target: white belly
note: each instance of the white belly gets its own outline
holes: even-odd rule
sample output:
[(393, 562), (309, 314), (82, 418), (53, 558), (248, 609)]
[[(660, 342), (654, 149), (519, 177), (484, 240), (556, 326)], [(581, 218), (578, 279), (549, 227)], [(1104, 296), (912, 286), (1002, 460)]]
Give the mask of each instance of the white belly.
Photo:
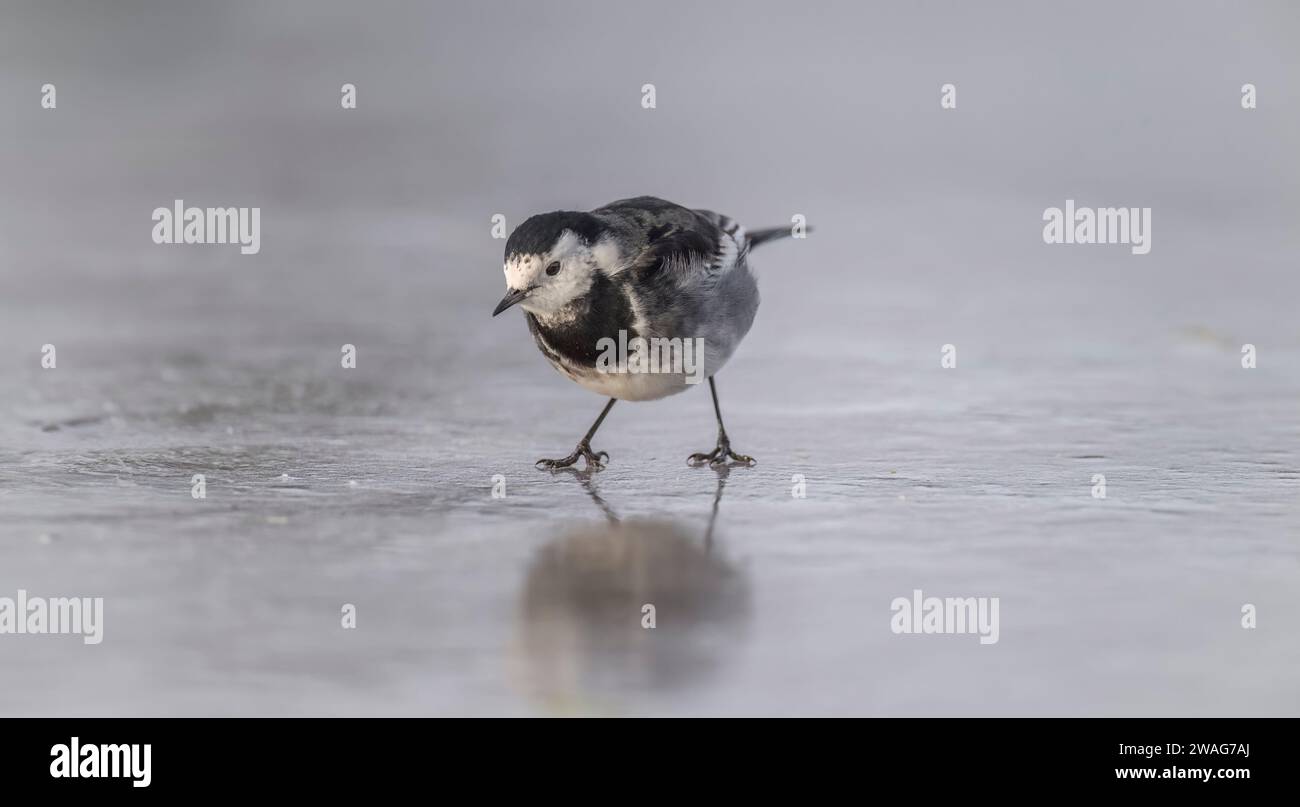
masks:
[[(701, 342), (691, 360), (659, 365), (660, 369), (653, 371), (634, 371), (625, 363), (595, 368), (577, 365), (564, 361), (549, 360), (553, 367), (581, 386), (600, 395), (630, 401), (655, 400), (685, 391), (704, 382), (722, 368), (734, 350), (734, 341), (724, 344)], [(669, 372), (669, 367), (677, 372)]]
[(692, 376), (668, 373), (619, 373), (586, 372), (579, 374), (565, 373), (583, 387), (600, 395), (628, 401), (655, 400), (684, 391), (708, 379), (701, 373)]

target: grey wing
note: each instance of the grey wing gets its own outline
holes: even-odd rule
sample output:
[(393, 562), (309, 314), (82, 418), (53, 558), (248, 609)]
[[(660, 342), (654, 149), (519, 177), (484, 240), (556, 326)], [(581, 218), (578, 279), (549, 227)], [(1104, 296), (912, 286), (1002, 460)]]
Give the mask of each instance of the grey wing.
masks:
[(718, 232), (717, 247), (709, 262), (711, 270), (718, 273), (728, 272), (742, 262), (748, 249), (748, 236), (744, 227), (738, 222), (722, 214), (707, 210), (695, 210), (696, 215), (711, 222)]
[(712, 276), (729, 270), (743, 257), (746, 241), (745, 231), (738, 223), (723, 215), (707, 210), (695, 210), (657, 198), (645, 196), (616, 201), (591, 213), (613, 223), (621, 235), (621, 248), (627, 259), (625, 267), (648, 281), (663, 274), (661, 279), (687, 283), (709, 282)]
[(624, 253), (633, 256), (616, 277), (629, 286), (637, 307), (637, 320), (644, 335), (681, 336), (703, 336), (727, 354), (749, 326), (758, 303), (756, 286), (745, 265), (746, 244), (744, 227), (727, 217), (709, 210), (692, 210), (651, 196), (618, 201), (592, 213), (626, 225)]

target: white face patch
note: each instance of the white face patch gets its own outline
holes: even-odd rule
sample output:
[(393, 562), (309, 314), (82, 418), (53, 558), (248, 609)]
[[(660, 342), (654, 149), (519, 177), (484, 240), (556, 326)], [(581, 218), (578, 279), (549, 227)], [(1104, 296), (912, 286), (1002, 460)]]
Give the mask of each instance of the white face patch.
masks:
[(537, 266), (542, 259), (540, 255), (515, 255), (503, 265), (506, 278), (506, 283), (509, 290), (517, 290), (529, 288), (533, 282), (533, 278), (537, 271)]
[[(513, 290), (532, 289), (520, 304), (522, 308), (542, 318), (552, 318), (575, 299), (586, 293), (591, 288), (593, 275), (597, 268), (597, 259), (593, 251), (573, 232), (566, 230), (546, 254), (515, 255), (503, 265), (508, 288)], [(545, 270), (555, 262), (560, 262), (560, 271), (554, 275), (548, 275)]]

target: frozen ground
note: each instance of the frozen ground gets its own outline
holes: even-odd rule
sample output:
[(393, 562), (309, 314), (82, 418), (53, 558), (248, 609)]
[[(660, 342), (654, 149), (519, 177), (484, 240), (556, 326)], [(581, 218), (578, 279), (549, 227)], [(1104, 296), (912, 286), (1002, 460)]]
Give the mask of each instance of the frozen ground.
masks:
[[(865, 49), (845, 54), (810, 36), (849, 24), (755, 14), (751, 41), (803, 31), (798, 53), (704, 64), (758, 120), (787, 128), (731, 133), (736, 156), (707, 145), (731, 115), (645, 44), (593, 79), (559, 46), (534, 67), (476, 61), (476, 42), (534, 41), (521, 12), (412, 21), (383, 6), (369, 18), (157, 15), (141, 29), (99, 19), (61, 20), (33, 5), (1, 34), (5, 103), (14, 113), (0, 163), (0, 595), (104, 596), (105, 641), (91, 648), (70, 637), (0, 636), (0, 715), (371, 714), (1300, 714), (1300, 327), (1297, 323), (1297, 130), (1293, 17), (1219, 41), (1228, 19), (1207, 18), (1156, 38), (1165, 58), (1148, 59), (1159, 20), (1138, 17), (1130, 34), (1079, 26), (1063, 48), (1064, 20), (1021, 18), (1015, 57), (915, 19), (876, 20)], [(594, 443), (613, 457), (608, 470), (591, 476), (535, 471), (533, 459), (567, 453), (602, 404), (545, 366), (518, 315), (489, 318), (502, 286), (489, 219), (646, 191), (718, 208), (758, 226), (804, 212), (819, 231), (755, 254), (765, 300), (750, 338), (717, 380), (733, 443), (760, 465), (723, 474), (683, 464), (715, 436), (706, 391), (615, 408)], [(1042, 209), (1070, 197), (1154, 207), (1153, 253), (1139, 258), (1118, 247), (1046, 247), (1039, 236)], [(174, 200), (263, 207), (263, 253), (150, 244), (149, 211)], [(974, 636), (894, 636), (888, 604), (918, 588), (931, 595), (1000, 597), (1000, 642), (982, 647)], [(1131, 81), (1102, 90), (1071, 70), (1102, 45)], [(821, 77), (785, 100), (738, 80), (750, 69), (762, 85), (798, 68)], [(969, 82), (956, 123), (935, 119), (940, 72)], [(1270, 87), (1274, 111), (1233, 109), (1241, 70)], [(1023, 63), (1060, 68), (1051, 93), (1014, 83)], [(548, 88), (565, 81), (582, 105), (578, 122), (552, 108)], [(362, 89), (356, 114), (337, 111), (336, 87), (351, 79)], [(658, 79), (661, 107), (640, 121), (637, 89)], [(58, 111), (39, 111), (33, 86), (59, 80)], [(955, 27), (993, 36), (1006, 27), (995, 19)], [(338, 366), (343, 343), (358, 346), (357, 369)], [(357, 629), (340, 628), (341, 604), (357, 605)], [(1255, 344), (1260, 366), (1241, 369), (1241, 344)], [(958, 368), (940, 369), (941, 345), (957, 346)], [(1242, 604), (1258, 607), (1258, 629), (1240, 627)], [(57, 369), (39, 368), (44, 343), (57, 345)], [(593, 15), (594, 29), (623, 30), (621, 17)], [(641, 628), (641, 604), (657, 605), (657, 628)], [(207, 475), (207, 499), (190, 498), (195, 473)], [(1019, 104), (979, 86), (1018, 86)], [(1093, 474), (1105, 474), (1107, 498), (1092, 498)], [(772, 153), (770, 175), (758, 181), (751, 168)]]

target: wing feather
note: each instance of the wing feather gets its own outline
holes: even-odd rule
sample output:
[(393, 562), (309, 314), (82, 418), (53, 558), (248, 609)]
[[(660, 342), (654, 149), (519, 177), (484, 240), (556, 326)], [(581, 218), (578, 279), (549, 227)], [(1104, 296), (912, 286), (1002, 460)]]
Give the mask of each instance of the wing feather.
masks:
[(733, 268), (743, 257), (747, 237), (744, 228), (729, 217), (707, 210), (695, 210), (660, 199), (646, 196), (620, 200), (592, 212), (597, 216), (621, 225), (624, 232), (624, 263), (619, 272), (632, 271), (642, 283), (669, 280), (682, 284), (693, 280), (708, 282)]

